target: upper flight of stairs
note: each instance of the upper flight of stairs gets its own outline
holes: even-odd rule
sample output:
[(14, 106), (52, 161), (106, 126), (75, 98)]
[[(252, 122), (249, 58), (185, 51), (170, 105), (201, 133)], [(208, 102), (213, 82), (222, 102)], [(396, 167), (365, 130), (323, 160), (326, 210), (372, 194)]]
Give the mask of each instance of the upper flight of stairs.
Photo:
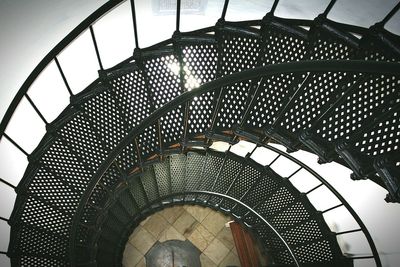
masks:
[[(136, 49), (132, 58), (110, 69), (101, 71), (98, 79), (82, 92), (71, 97), (71, 103), (47, 129), (47, 133), (29, 158), (29, 165), (17, 190), (18, 195), (10, 223), (12, 229), (9, 253), (14, 266), (68, 266), (73, 262), (88, 266), (110, 266), (120, 262), (124, 239), (145, 215), (172, 203), (191, 203), (211, 206), (232, 214), (254, 231), (277, 262), (283, 264), (293, 264), (288, 252), (259, 218), (231, 200), (217, 195), (222, 194), (242, 201), (270, 222), (284, 238), (304, 266), (317, 266), (321, 263), (344, 266), (352, 262), (343, 257), (336, 240), (315, 208), (287, 181), (267, 168), (262, 168), (248, 158), (240, 159), (230, 152), (223, 154), (207, 149), (215, 141), (221, 140), (233, 144), (244, 138), (261, 145), (270, 142), (282, 143), (290, 152), (302, 149), (318, 154), (321, 163), (335, 161), (352, 169), (354, 179), (370, 179), (388, 189), (388, 201), (400, 201), (399, 181), (400, 167), (399, 141), (400, 135), (400, 69), (397, 63), (400, 58), (400, 37), (385, 30), (382, 24), (363, 29), (330, 21), (323, 14), (312, 21), (278, 18), (269, 12), (262, 20), (243, 22), (218, 21), (215, 27), (188, 33), (176, 32), (171, 39), (146, 49)], [(234, 75), (256, 68), (270, 66), (273, 71), (249, 78)], [(193, 89), (214, 80), (216, 88)], [(240, 77), (234, 82), (229, 82), (230, 77)], [(219, 78), (225, 79), (223, 84), (218, 84)], [(288, 64), (280, 70), (278, 64)], [(190, 191), (210, 191), (202, 194)], [(161, 115), (151, 117), (153, 111)]]

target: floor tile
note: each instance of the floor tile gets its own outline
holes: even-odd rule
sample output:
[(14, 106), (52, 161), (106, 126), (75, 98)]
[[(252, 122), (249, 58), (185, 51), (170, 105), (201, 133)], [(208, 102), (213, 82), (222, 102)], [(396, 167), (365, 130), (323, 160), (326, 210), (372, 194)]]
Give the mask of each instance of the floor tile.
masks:
[(142, 221), (140, 222), (140, 226), (142, 226), (153, 216), (151, 215), (149, 216)]
[(149, 249), (153, 246), (156, 241), (156, 239), (146, 230), (142, 227), (140, 230), (130, 237), (129, 242), (144, 255), (146, 254)]
[(144, 256), (135, 267), (146, 267), (146, 259)]
[(203, 267), (216, 267), (217, 265), (203, 253), (200, 255), (200, 259), (201, 265)]
[(241, 266), (240, 263), (239, 257), (232, 252), (229, 252), (228, 254), (219, 265), (219, 266), (223, 267), (230, 266)]
[(232, 249), (234, 246), (234, 242), (231, 230), (230, 228), (224, 226), (218, 233), (216, 236), (228, 249)]
[(198, 223), (196, 219), (195, 220), (193, 216), (191, 216), (185, 209), (182, 214), (176, 220), (173, 224), (176, 230), (186, 237), (188, 237), (194, 230)]
[(163, 217), (171, 224), (173, 224), (176, 220), (182, 213), (184, 210), (185, 209), (181, 206), (172, 206), (174, 207), (169, 207), (165, 209), (164, 209), (160, 212)]
[(159, 238), (159, 242), (163, 242), (167, 240), (180, 240), (185, 241), (186, 239), (183, 235), (176, 230), (173, 226), (169, 226), (168, 228), (161, 233)]
[(124, 267), (135, 267), (142, 258), (145, 256), (132, 245), (128, 242), (125, 248), (123, 256), (123, 261), (122, 263)]
[(210, 244), (204, 251), (203, 253), (209, 258), (217, 265), (221, 263), (223, 259), (227, 256), (230, 251), (223, 243), (216, 238), (210, 243)]
[(202, 222), (206, 216), (210, 213), (211, 209), (204, 207), (196, 205), (185, 205), (185, 210), (193, 216), (198, 222)]
[(211, 233), (203, 226), (200, 224), (198, 224), (195, 229), (192, 233), (188, 238), (200, 251), (202, 251), (211, 243), (215, 236)]
[(227, 220), (227, 218), (222, 214), (218, 212), (212, 210), (202, 222), (202, 224), (206, 227), (208, 231), (215, 235), (217, 235), (220, 230), (224, 227)]
[(147, 220), (143, 227), (144, 228), (157, 239), (162, 231), (163, 231), (168, 228), (170, 224), (166, 221), (166, 219), (158, 214), (154, 214), (149, 220)]

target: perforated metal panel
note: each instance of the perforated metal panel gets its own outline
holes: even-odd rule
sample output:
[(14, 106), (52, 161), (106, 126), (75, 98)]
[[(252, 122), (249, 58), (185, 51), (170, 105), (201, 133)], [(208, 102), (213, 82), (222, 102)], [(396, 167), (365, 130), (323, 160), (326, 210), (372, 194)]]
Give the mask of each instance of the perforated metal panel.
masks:
[(41, 258), (36, 256), (21, 256), (19, 264), (22, 266), (41, 266), (46, 267), (57, 266), (64, 267), (69, 266), (69, 263), (67, 261), (58, 259)]
[(34, 172), (29, 175), (33, 177), (33, 180), (31, 181), (28, 189), (30, 193), (34, 194), (41, 198), (45, 201), (57, 206), (64, 210), (68, 213), (73, 214), (79, 202), (80, 196), (80, 192), (70, 186), (65, 182), (55, 177), (54, 173), (50, 172), (49, 169), (42, 165)]
[[(241, 200), (243, 196), (246, 192), (248, 190), (253, 186), (255, 182), (259, 180), (261, 175), (261, 172), (252, 167), (253, 166), (246, 165), (238, 175), (237, 179), (236, 179), (235, 183), (233, 183), (230, 189), (226, 194), (236, 199)], [(220, 206), (225, 209), (228, 210), (232, 209), (233, 205), (231, 202), (223, 201)]]
[[(162, 107), (166, 103), (175, 98), (182, 93), (180, 73), (180, 69), (181, 67), (176, 56), (173, 52), (164, 51), (156, 56), (151, 56), (145, 57), (143, 62), (148, 80), (148, 85), (152, 95), (152, 102), (155, 109)], [(183, 127), (184, 109), (181, 107), (177, 107), (177, 109), (168, 113), (160, 119), (162, 136), (164, 140), (163, 145), (167, 147), (175, 143), (180, 138), (183, 136)]]
[[(260, 36), (257, 29), (239, 29), (229, 28), (217, 28), (216, 34), (219, 47), (219, 55), (218, 76), (225, 76), (237, 72), (256, 67), (259, 63), (258, 59), (260, 54)], [(241, 121), (245, 108), (252, 82), (251, 80), (246, 80), (223, 88), (219, 99), (220, 105), (217, 112), (217, 116), (214, 131), (218, 132), (224, 129), (229, 129), (236, 125)]]
[[(254, 187), (253, 185), (243, 198), (242, 201), (249, 206), (252, 207), (264, 200), (270, 194), (276, 191), (280, 186), (278, 182), (278, 176), (271, 171), (262, 174), (264, 175), (256, 182)], [(237, 215), (243, 214), (244, 210), (238, 206), (233, 210), (234, 214), (239, 214)]]
[(321, 124), (316, 130), (316, 131), (324, 140), (331, 141), (341, 138), (348, 138), (354, 131), (358, 129), (367, 121), (372, 117), (376, 116), (390, 109), (394, 104), (400, 100), (399, 81), (394, 76), (380, 75), (371, 75), (368, 80), (358, 85), (356, 90), (346, 96), (346, 100), (340, 105), (334, 108), (331, 113), (325, 117)]
[(298, 256), (300, 262), (303, 263), (312, 262), (316, 263), (319, 262), (321, 263), (326, 262), (330, 262), (333, 258), (329, 242), (326, 240), (321, 240), (321, 241), (317, 243), (313, 243), (305, 245), (302, 247), (298, 247), (294, 249), (294, 253)]
[(157, 122), (156, 124), (150, 127), (146, 128), (146, 130), (138, 136), (138, 144), (140, 153), (142, 160), (144, 160), (149, 157), (151, 156), (160, 150), (159, 147), (160, 147), (159, 138), (157, 135), (158, 131), (158, 127)]
[(169, 158), (166, 158), (164, 162), (154, 164), (153, 166), (158, 186), (159, 193), (161, 198), (162, 197), (168, 195), (172, 193), (172, 189), (170, 173), (170, 167)]
[(364, 133), (361, 140), (357, 140), (355, 144), (356, 149), (366, 155), (375, 157), (379, 155), (386, 154), (399, 150), (400, 138), (400, 111), (397, 110), (386, 120), (380, 123), (371, 131)]
[(25, 223), (30, 224), (61, 235), (68, 235), (69, 227), (71, 223), (71, 217), (64, 214), (57, 209), (53, 208), (38, 200), (31, 196), (28, 196), (24, 207), (24, 211), (21, 217), (21, 221)]
[(355, 83), (359, 75), (355, 75), (341, 72), (328, 72), (321, 74), (309, 74), (313, 76), (308, 78), (311, 81), (301, 87), (302, 92), (294, 101), (292, 106), (283, 116), (279, 126), (283, 128), (287, 131), (296, 134), (302, 129), (307, 129), (311, 127), (316, 118), (324, 112), (329, 105), (339, 98), (350, 87)]
[(208, 152), (207, 155), (207, 159), (203, 173), (202, 180), (202, 182), (199, 188), (199, 190), (206, 191), (210, 191), (214, 183), (215, 178), (217, 177), (220, 170), (223, 164), (223, 158), (219, 155), (223, 155), (223, 153), (221, 154), (216, 153), (218, 152)]
[(111, 76), (108, 81), (115, 96), (117, 102), (128, 127), (128, 130), (136, 126), (151, 113), (151, 98), (148, 93), (144, 76), (140, 70), (136, 66), (127, 71), (121, 73), (117, 73)]
[[(241, 160), (228, 152), (227, 157), (227, 158), (223, 167), (223, 169), (218, 177), (216, 177), (216, 181), (214, 186), (212, 190), (215, 192), (225, 194), (228, 190), (230, 186), (234, 181), (234, 180), (238, 175), (239, 174), (242, 167), (242, 163), (238, 160)], [(216, 198), (215, 197), (211, 197), (209, 201), (216, 204), (218, 203)]]
[(33, 255), (46, 255), (49, 257), (60, 258), (64, 258), (67, 256), (68, 240), (65, 236), (59, 235), (44, 231), (38, 228), (22, 226), (18, 233), (20, 235), (21, 241), (19, 248), (20, 252)]
[(314, 220), (310, 220), (287, 231), (283, 232), (282, 231), (282, 236), (289, 245), (294, 245), (315, 240), (322, 238), (322, 233), (320, 227), (316, 221)]
[(121, 180), (121, 174), (118, 168), (115, 164), (112, 164), (107, 170), (104, 174), (100, 180), (100, 182), (109, 188), (112, 188), (118, 184)]
[(119, 200), (124, 207), (125, 209), (132, 218), (138, 211), (135, 201), (132, 195), (130, 193), (128, 188), (127, 190), (120, 194)]
[(243, 127), (251, 132), (254, 127), (257, 130), (263, 129), (267, 126), (272, 125), (285, 102), (284, 102), (294, 91), (299, 81), (294, 74), (280, 74), (264, 77), (261, 81), (257, 93), (254, 97), (253, 106), (249, 107), (249, 112), (247, 118), (244, 119)]
[[(184, 76), (184, 86), (186, 91), (189, 91), (205, 83), (213, 80), (216, 78), (217, 66), (217, 55), (218, 55), (216, 42), (213, 37), (208, 37), (200, 43), (182, 40), (178, 43), (182, 56)], [(212, 91), (195, 98), (195, 99), (189, 103), (188, 130), (188, 138), (194, 137), (199, 134), (203, 134), (210, 125), (213, 108), (214, 91)]]
[(62, 177), (64, 180), (66, 182), (81, 192), (85, 190), (87, 185), (91, 178), (92, 171), (87, 169), (80, 160), (77, 159), (75, 155), (71, 154), (70, 150), (63, 142), (59, 140), (55, 140), (51, 147), (45, 152), (41, 159), (41, 161), (59, 177)]
[(152, 167), (146, 167), (140, 177), (141, 181), (142, 184), (146, 193), (148, 201), (152, 202), (158, 199), (159, 197), (158, 187), (154, 171)]
[(138, 153), (137, 151), (134, 143), (131, 143), (126, 146), (116, 158), (115, 160), (119, 167), (125, 172), (129, 172), (128, 170), (130, 169), (134, 166), (138, 164)]
[(289, 205), (295, 200), (295, 198), (287, 188), (283, 187), (278, 189), (278, 190), (265, 200), (265, 202), (256, 207), (256, 211), (258, 212), (266, 218), (269, 218)]
[(184, 129), (184, 125), (183, 106), (178, 106), (177, 108), (169, 112), (164, 116), (160, 118), (161, 128), (161, 139), (163, 147), (167, 147), (177, 144), (182, 141), (184, 135), (183, 133)]
[(277, 229), (281, 231), (289, 227), (298, 222), (303, 221), (310, 218), (310, 216), (308, 212), (304, 206), (299, 202), (292, 205), (288, 208), (282, 212), (278, 214), (273, 218), (270, 221), (276, 228)]
[(318, 21), (315, 25), (310, 31), (310, 35), (311, 53), (310, 58), (318, 60), (339, 59), (350, 59), (355, 57), (357, 53), (358, 45), (358, 39), (352, 34), (341, 30), (334, 22), (325, 19), (321, 21)]
[(59, 132), (63, 139), (71, 148), (71, 152), (76, 154), (88, 167), (86, 168), (96, 169), (105, 159), (105, 155), (107, 155), (104, 145), (99, 138), (97, 130), (93, 128), (90, 121), (88, 121), (82, 114), (78, 113), (60, 129)]
[(172, 192), (175, 193), (183, 192), (185, 190), (186, 180), (185, 182), (186, 170), (186, 156), (184, 155), (171, 155), (170, 158), (170, 162), (169, 160), (170, 165)]
[(102, 140), (106, 145), (108, 149), (113, 149), (126, 134), (127, 132), (127, 124), (125, 121), (124, 114), (122, 114), (122, 110), (120, 110), (119, 105), (113, 92), (107, 88), (100, 88), (96, 90), (99, 90), (100, 92), (86, 100), (82, 105), (83, 112), (84, 112), (91, 124), (96, 129), (97, 133)]
[(307, 53), (309, 49), (308, 44), (307, 31), (295, 25), (286, 24), (278, 21), (274, 18), (270, 17), (263, 23), (261, 28), (262, 44), (262, 59), (263, 65), (268, 65), (301, 60), (307, 58)]
[(134, 177), (132, 177), (129, 181), (129, 189), (139, 208), (142, 208), (147, 205), (148, 201), (146, 195), (146, 194), (143, 188), (143, 185), (141, 184), (140, 177), (136, 176)]

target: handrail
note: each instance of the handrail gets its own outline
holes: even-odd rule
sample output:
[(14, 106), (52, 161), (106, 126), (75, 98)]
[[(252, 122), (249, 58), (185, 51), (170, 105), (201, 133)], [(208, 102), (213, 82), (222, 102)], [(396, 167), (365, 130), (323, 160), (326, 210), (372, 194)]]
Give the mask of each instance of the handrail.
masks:
[(194, 97), (212, 90), (221, 91), (222, 87), (244, 80), (254, 79), (262, 76), (286, 73), (314, 72), (342, 71), (346, 72), (390, 74), (400, 75), (400, 63), (371, 61), (351, 60), (316, 61), (303, 61), (279, 64), (272, 65), (251, 69), (225, 76), (204, 84), (193, 90), (186, 92), (172, 100), (160, 108), (155, 111), (142, 121), (139, 125), (132, 129), (108, 155), (104, 162), (99, 167), (97, 171), (94, 175), (82, 197), (74, 216), (71, 229), (70, 244), (70, 254), (74, 259), (74, 243), (76, 235), (76, 230), (80, 216), (90, 197), (96, 185), (112, 163), (115, 157), (133, 140), (144, 130), (165, 114), (172, 110), (176, 107), (189, 101)]
[[(150, 202), (142, 208), (134, 218), (133, 224), (136, 222), (137, 218), (141, 218), (141, 213), (145, 212), (147, 216), (148, 210), (152, 208), (153, 204), (156, 204), (168, 199), (181, 196), (190, 195), (206, 195), (215, 196), (227, 199), (235, 202), (235, 205), (240, 205), (252, 213), (262, 221), (267, 227), (273, 231), (273, 232), (280, 240), (284, 245), (293, 259), (294, 263), (297, 267), (300, 267), (301, 265), (299, 261), (289, 245), (282, 236), (265, 218), (252, 208), (240, 200), (224, 194), (216, 192), (209, 191), (193, 190), (194, 191), (189, 191), (173, 193), (169, 194)], [(199, 205), (203, 205), (209, 207), (206, 203), (195, 203)], [(111, 206), (107, 207), (110, 208)], [(120, 193), (122, 192), (117, 192)]]
[(263, 146), (287, 158), (292, 161), (301, 166), (316, 178), (325, 186), (338, 198), (341, 203), (340, 205), (337, 205), (322, 212), (324, 213), (339, 207), (343, 205), (349, 212), (358, 224), (367, 239), (368, 242), (375, 260), (378, 267), (382, 267), (380, 260), (379, 254), (371, 236), (368, 230), (361, 219), (348, 202), (339, 194), (334, 187), (321, 176), (307, 165), (290, 155), (286, 153), (282, 153), (282, 151), (277, 148), (264, 144)]
[(1, 122), (0, 127), (0, 138), (2, 137), (9, 122), (19, 103), (30, 87), (43, 70), (49, 65), (52, 60), (54, 60), (57, 55), (74, 40), (83, 32), (89, 28), (89, 26), (99, 19), (102, 16), (115, 7), (126, 0), (110, 0), (103, 5), (95, 11), (84, 20), (75, 28), (63, 39), (44, 57), (30, 74), (21, 87), (15, 96), (7, 110)]

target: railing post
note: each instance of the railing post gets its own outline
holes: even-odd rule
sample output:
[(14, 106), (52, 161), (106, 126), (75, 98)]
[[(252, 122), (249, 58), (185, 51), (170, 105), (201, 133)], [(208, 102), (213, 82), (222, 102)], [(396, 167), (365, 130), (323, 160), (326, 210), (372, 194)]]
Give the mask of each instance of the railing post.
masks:
[(225, 20), (225, 18), (229, 2), (229, 0), (225, 0), (222, 13), (221, 16), (220, 20), (221, 18), (221, 20)]
[(68, 83), (64, 73), (59, 62), (57, 57), (54, 57), (54, 60), (56, 64), (62, 78), (65, 85), (70, 96), (74, 95), (73, 94), (73, 93)]
[(5, 133), (2, 135), (8, 140), (19, 150), (28, 157), (29, 155), (29, 153), (28, 153), (18, 144), (10, 137)]
[(91, 24), (89, 27), (93, 43), (95, 49), (96, 55), (100, 69), (103, 71), (104, 70), (103, 65), (101, 61), (100, 55), (97, 43), (95, 36), (94, 29), (93, 31), (93, 27)]
[(136, 18), (136, 13), (134, 0), (130, 0), (131, 8), (132, 17), (133, 25), (134, 34), (135, 42), (135, 47), (138, 48), (139, 48), (138, 37), (137, 25)]
[(176, 32), (179, 32), (180, 28), (180, 23), (181, 7), (181, 0), (177, 0), (177, 9), (176, 13), (177, 11), (176, 16)]

